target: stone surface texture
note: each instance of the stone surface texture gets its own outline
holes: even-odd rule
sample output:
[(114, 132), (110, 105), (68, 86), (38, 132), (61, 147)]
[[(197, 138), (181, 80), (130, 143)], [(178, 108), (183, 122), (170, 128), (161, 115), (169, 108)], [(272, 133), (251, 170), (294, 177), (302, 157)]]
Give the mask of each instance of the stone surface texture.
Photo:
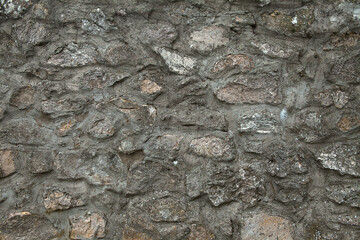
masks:
[(139, 240), (360, 240), (360, 0), (57, 0), (0, 0), (0, 240), (66, 240), (70, 239)]

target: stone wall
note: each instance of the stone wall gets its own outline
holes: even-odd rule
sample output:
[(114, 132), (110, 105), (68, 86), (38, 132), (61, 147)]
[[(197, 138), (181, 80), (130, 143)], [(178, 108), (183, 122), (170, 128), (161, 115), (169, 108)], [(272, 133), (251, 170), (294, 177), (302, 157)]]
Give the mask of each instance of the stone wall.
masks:
[(360, 239), (360, 29), (360, 0), (1, 0), (0, 13), (0, 240), (90, 239), (155, 240), (356, 240)]

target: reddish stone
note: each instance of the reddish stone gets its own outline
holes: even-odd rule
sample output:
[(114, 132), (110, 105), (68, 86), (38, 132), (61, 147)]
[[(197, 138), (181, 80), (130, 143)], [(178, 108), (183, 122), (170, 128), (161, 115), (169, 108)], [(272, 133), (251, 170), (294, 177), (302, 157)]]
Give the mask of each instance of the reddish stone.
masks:
[(247, 72), (253, 69), (254, 67), (254, 63), (251, 57), (250, 57), (246, 55), (238, 54), (240, 55), (228, 55), (220, 60), (216, 62), (213, 68), (213, 72), (216, 73), (224, 71), (226, 69), (230, 69), (235, 67), (239, 68), (242, 72)]

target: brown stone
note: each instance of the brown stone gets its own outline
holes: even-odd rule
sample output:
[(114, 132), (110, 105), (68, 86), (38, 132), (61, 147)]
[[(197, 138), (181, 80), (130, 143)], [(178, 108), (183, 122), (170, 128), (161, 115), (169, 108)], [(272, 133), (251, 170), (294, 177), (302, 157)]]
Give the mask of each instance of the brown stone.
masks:
[(345, 48), (353, 47), (357, 45), (360, 34), (356, 33), (345, 33), (347, 34), (337, 35), (332, 35), (331, 38), (330, 45), (334, 47), (347, 47)]
[(188, 240), (211, 240), (215, 239), (214, 233), (213, 235), (209, 230), (208, 230), (202, 226), (194, 224), (190, 226), (190, 235), (188, 238)]
[(100, 214), (92, 212), (88, 212), (88, 213), (82, 216), (73, 216), (69, 218), (69, 219), (71, 226), (70, 239), (79, 239), (86, 240), (84, 239), (104, 238), (105, 236), (105, 230), (106, 222), (105, 220)]
[(134, 229), (128, 226), (125, 226), (123, 233), (122, 240), (153, 240), (148, 235), (144, 233), (138, 232)]
[(253, 69), (254, 67), (254, 63), (251, 57), (250, 57), (246, 55), (238, 54), (240, 55), (228, 55), (223, 58), (215, 63), (213, 70), (214, 73), (218, 73), (223, 71), (226, 69), (230, 69), (235, 67), (240, 69), (242, 73), (243, 72), (247, 72)]
[(57, 134), (60, 136), (66, 136), (69, 132), (73, 126), (75, 124), (71, 121), (73, 120), (67, 120), (65, 121), (59, 124), (61, 125), (57, 128)]
[(146, 79), (144, 80), (143, 80), (140, 86), (141, 92), (144, 93), (149, 94), (153, 94), (157, 93), (161, 91), (162, 87), (157, 84), (154, 82), (147, 79)]
[(346, 115), (342, 117), (337, 124), (337, 127), (343, 132), (347, 132), (354, 129), (358, 128), (360, 125), (360, 117), (357, 115)]
[(4, 150), (0, 151), (0, 177), (5, 177), (10, 175), (15, 172), (15, 166), (14, 161), (13, 154), (11, 150)]
[(32, 87), (31, 86), (27, 86), (21, 88), (13, 94), (10, 100), (10, 104), (19, 108), (19, 109), (23, 109), (27, 108), (33, 104), (34, 102), (34, 91)]
[(86, 204), (80, 196), (75, 196), (66, 192), (58, 190), (59, 189), (52, 189), (54, 190), (49, 190), (45, 192), (43, 196), (44, 198), (43, 202), (45, 207), (48, 212), (52, 212), (58, 210), (63, 210), (68, 209), (73, 207), (82, 206)]
[(278, 91), (278, 84), (275, 78), (268, 77), (268, 78), (259, 79), (249, 78), (239, 78), (236, 82), (228, 84), (224, 87), (219, 89), (216, 93), (216, 95), (219, 100), (234, 104), (237, 103), (271, 103), (276, 104), (280, 102), (280, 97)]
[(315, 100), (321, 103), (322, 106), (330, 106), (334, 104), (336, 108), (342, 108), (348, 103), (348, 99), (349, 97), (347, 93), (340, 90), (339, 88), (335, 87), (334, 88), (325, 90), (325, 91), (319, 93), (314, 96)]
[(248, 218), (245, 218), (244, 225), (241, 232), (241, 239), (244, 240), (291, 240), (293, 239), (291, 235), (293, 228), (288, 220), (278, 216), (272, 216), (265, 213), (260, 213)]
[(0, 239), (3, 240), (39, 240), (39, 239), (43, 240), (60, 239), (63, 235), (64, 231), (56, 228), (54, 226), (49, 220), (44, 217), (33, 214), (29, 212), (14, 212), (16, 213), (11, 213), (9, 217), (3, 221), (0, 221)]
[(191, 141), (190, 146), (197, 155), (206, 157), (215, 158), (220, 158), (224, 160), (232, 160), (234, 157), (234, 151), (230, 143), (222, 138), (211, 136), (195, 139)]

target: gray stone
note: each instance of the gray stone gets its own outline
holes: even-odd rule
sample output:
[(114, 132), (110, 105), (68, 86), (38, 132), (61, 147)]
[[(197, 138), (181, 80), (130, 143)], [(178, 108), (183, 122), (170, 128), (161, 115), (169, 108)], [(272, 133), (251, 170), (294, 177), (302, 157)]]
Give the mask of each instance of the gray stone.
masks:
[(226, 31), (223, 27), (219, 26), (212, 25), (212, 26), (203, 27), (201, 30), (192, 32), (190, 35), (190, 38), (189, 43), (190, 47), (195, 49), (201, 52), (207, 52), (228, 44), (229, 40), (226, 36)]
[(257, 112), (253, 111), (249, 111), (239, 116), (238, 124), (239, 126), (238, 131), (244, 133), (255, 133), (264, 134), (275, 133), (279, 132), (280, 128), (278, 118), (275, 114), (267, 111), (263, 111)]
[(82, 43), (70, 42), (70, 43), (61, 48), (56, 50), (55, 54), (52, 55), (47, 61), (48, 64), (51, 65), (63, 67), (76, 67), (94, 64), (97, 62), (98, 55), (98, 51), (93, 45), (86, 43)]
[(212, 136), (208, 136), (206, 137), (194, 139), (191, 141), (190, 146), (196, 154), (200, 156), (218, 159), (227, 161), (229, 160), (233, 160), (235, 156), (234, 151), (234, 149), (230, 142), (221, 138)]
[(345, 204), (354, 207), (360, 208), (360, 186), (353, 185), (349, 183), (345, 184), (336, 185), (334, 184), (329, 186), (326, 188), (327, 196), (330, 199), (336, 203), (341, 204)]
[(360, 176), (359, 150), (359, 146), (355, 145), (341, 144), (334, 144), (318, 149), (315, 153), (317, 159), (324, 168), (338, 171), (341, 174), (346, 174), (356, 176)]
[(169, 50), (165, 48), (160, 48), (156, 50), (164, 60), (166, 64), (172, 72), (177, 73), (183, 75), (188, 75), (192, 72), (193, 72), (196, 66), (196, 60), (190, 57), (184, 56), (181, 55), (171, 50)]

